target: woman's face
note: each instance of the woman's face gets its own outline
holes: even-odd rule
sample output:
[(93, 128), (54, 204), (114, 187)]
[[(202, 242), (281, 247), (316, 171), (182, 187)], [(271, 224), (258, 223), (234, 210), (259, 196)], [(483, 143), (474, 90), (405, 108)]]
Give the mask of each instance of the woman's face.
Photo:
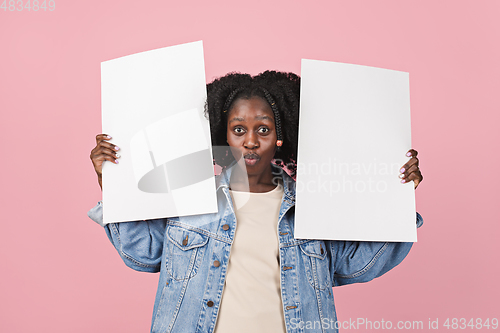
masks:
[(229, 112), (227, 127), (227, 141), (234, 157), (242, 167), (245, 164), (248, 175), (257, 175), (270, 171), (270, 163), (273, 158), (275, 153), (277, 137), (276, 135), (274, 117), (272, 110), (268, 103), (262, 97), (253, 97), (249, 99), (238, 98), (234, 103)]

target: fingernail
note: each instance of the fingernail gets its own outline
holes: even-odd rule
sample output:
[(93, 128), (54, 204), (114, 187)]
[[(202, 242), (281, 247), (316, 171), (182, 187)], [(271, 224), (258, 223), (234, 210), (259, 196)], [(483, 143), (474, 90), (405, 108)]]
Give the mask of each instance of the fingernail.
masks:
[(118, 160), (115, 160), (115, 163), (118, 164), (119, 163)]
[(401, 179), (401, 183), (405, 183), (405, 182), (404, 178), (402, 181)]
[(117, 146), (115, 146), (114, 149), (118, 151), (120, 148)]
[(122, 157), (118, 154), (116, 154), (116, 158), (119, 158)]
[(107, 139), (111, 139), (111, 136), (107, 135), (106, 137)]
[(399, 178), (403, 178), (406, 176), (403, 174), (401, 174), (400, 173)]
[(401, 168), (400, 170), (400, 174), (401, 173), (405, 172), (405, 168)]
[(409, 157), (413, 155), (409, 152), (405, 155)]

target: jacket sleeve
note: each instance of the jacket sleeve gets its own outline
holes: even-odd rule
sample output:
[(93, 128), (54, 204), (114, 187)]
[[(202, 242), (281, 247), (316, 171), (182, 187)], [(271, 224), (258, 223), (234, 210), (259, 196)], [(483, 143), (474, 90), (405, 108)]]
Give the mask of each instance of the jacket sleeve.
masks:
[(126, 265), (131, 268), (138, 271), (155, 273), (160, 271), (163, 248), (163, 243), (167, 221), (166, 219), (158, 219), (141, 221), (129, 222), (112, 223), (104, 225), (102, 212), (103, 206), (101, 201), (86, 214), (94, 221), (104, 227), (106, 234)]
[[(331, 269), (332, 275), (332, 279), (334, 286), (347, 285), (347, 284), (367, 282), (384, 274), (399, 264), (406, 256), (414, 243), (408, 242), (375, 242), (353, 241), (331, 241), (330, 248), (332, 259)], [(416, 218), (417, 228), (423, 224), (423, 219), (418, 212)]]

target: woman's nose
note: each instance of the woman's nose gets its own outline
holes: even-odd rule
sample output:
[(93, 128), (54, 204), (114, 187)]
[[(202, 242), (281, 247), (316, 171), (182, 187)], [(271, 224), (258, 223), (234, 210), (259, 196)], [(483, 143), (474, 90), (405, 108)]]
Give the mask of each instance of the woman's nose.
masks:
[(259, 147), (259, 145), (258, 138), (256, 134), (252, 132), (248, 132), (245, 138), (244, 145), (245, 148), (250, 149), (254, 149)]

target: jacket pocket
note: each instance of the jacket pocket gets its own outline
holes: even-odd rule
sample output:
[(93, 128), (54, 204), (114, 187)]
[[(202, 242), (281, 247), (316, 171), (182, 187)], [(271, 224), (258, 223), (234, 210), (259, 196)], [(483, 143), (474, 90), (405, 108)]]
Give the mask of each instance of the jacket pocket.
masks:
[(329, 256), (327, 256), (327, 250), (323, 241), (319, 240), (312, 240), (299, 245), (302, 253), (302, 258), (304, 262), (304, 266), (307, 279), (312, 287), (316, 289), (324, 290), (332, 287), (330, 281)]
[(202, 261), (208, 239), (208, 236), (189, 230), (174, 226), (169, 226), (166, 232), (168, 240), (168, 249), (166, 267), (169, 274), (174, 280), (184, 280), (189, 279), (195, 276)]

